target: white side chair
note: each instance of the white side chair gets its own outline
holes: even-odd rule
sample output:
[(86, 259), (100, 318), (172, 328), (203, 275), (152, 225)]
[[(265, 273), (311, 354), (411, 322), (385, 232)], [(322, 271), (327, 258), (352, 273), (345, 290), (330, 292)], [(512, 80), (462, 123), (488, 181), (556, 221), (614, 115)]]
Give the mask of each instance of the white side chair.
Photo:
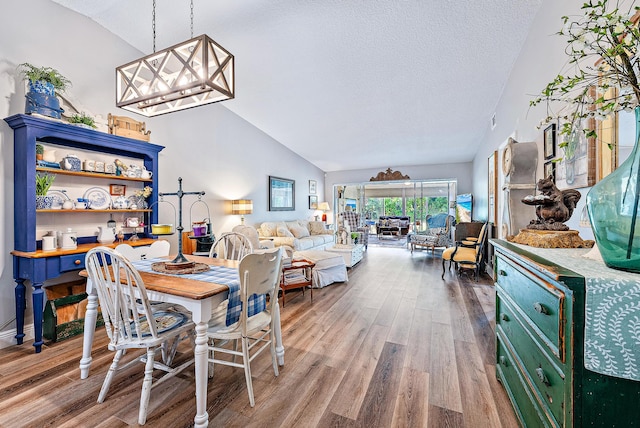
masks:
[[(209, 257), (240, 261), (245, 256), (253, 252), (253, 246), (247, 237), (241, 233), (233, 232), (228, 232), (222, 234), (214, 243), (211, 248), (209, 253)], [(213, 322), (225, 321), (228, 304), (226, 299), (216, 307), (212, 309), (211, 318)]]
[[(100, 246), (92, 249), (87, 253), (85, 263), (89, 278), (97, 291), (100, 307), (110, 342), (108, 346), (115, 354), (104, 381), (97, 402), (102, 403), (105, 399), (122, 357), (127, 349), (146, 349), (146, 354), (125, 364), (121, 370), (139, 361), (145, 363), (144, 376), (140, 401), (138, 423), (143, 425), (146, 421), (151, 389), (167, 379), (177, 374), (194, 362), (192, 358), (176, 367), (171, 367), (179, 341), (185, 337), (192, 337), (195, 326), (188, 312), (172, 311), (152, 312), (144, 283), (138, 272), (124, 256), (115, 250)], [(156, 369), (162, 370), (167, 373), (154, 383), (153, 374)], [(162, 360), (156, 361), (156, 352), (161, 350)]]
[(124, 243), (115, 247), (116, 251), (120, 252), (124, 256), (131, 261), (143, 260), (166, 256), (168, 256), (170, 251), (170, 243), (165, 240), (157, 240), (149, 246), (142, 246), (132, 247), (131, 245)]
[[(170, 243), (165, 240), (157, 240), (149, 246), (140, 246), (134, 247), (128, 244), (124, 243), (118, 245), (114, 248), (117, 251), (130, 261), (135, 261), (151, 259), (166, 256), (168, 256), (170, 251)], [(153, 311), (165, 310), (178, 306), (173, 304), (154, 301), (150, 301), (151, 306)], [(182, 306), (177, 309), (185, 310)]]
[(253, 246), (247, 237), (240, 233), (232, 232), (228, 232), (222, 234), (214, 243), (211, 248), (208, 256), (210, 257), (240, 261), (245, 255), (253, 253)]
[[(250, 362), (265, 349), (270, 347), (272, 361), (275, 377), (279, 374), (276, 356), (273, 312), (278, 302), (277, 296), (280, 276), (282, 268), (282, 247), (258, 253), (249, 254), (241, 260), (239, 269), (240, 279), (240, 295), (242, 306), (239, 322), (227, 327), (224, 319), (217, 322), (210, 322), (208, 327), (210, 375), (213, 376), (213, 365), (220, 364), (244, 368), (250, 404), (253, 408), (255, 404), (252, 384)], [(250, 317), (247, 310), (249, 297), (254, 294), (268, 294), (268, 303), (264, 311)], [(241, 341), (242, 350), (238, 351), (235, 345), (237, 340)], [(227, 356), (232, 360), (220, 359), (219, 353)], [(232, 350), (223, 346), (235, 342)], [(241, 357), (241, 363), (236, 363), (236, 357)], [(221, 345), (216, 345), (216, 340), (220, 340)]]

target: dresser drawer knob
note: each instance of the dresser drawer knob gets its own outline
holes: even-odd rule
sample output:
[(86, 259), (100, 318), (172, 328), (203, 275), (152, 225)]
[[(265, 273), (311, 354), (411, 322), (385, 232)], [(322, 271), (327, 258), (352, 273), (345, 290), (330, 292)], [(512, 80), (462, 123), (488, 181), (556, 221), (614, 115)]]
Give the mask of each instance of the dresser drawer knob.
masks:
[(505, 356), (500, 356), (499, 359), (500, 364), (507, 368), (508, 365), (508, 361)]
[(535, 370), (538, 377), (543, 384), (547, 386), (550, 386), (550, 383), (548, 379), (544, 373), (543, 369), (540, 367)]
[(508, 321), (510, 320), (507, 314), (502, 313), (500, 317), (502, 321)]
[(74, 263), (76, 265), (80, 265), (82, 263), (81, 260), (75, 260)]
[(539, 313), (542, 314), (546, 315), (549, 313), (548, 310), (542, 303), (537, 302), (535, 303), (534, 304), (534, 310)]
[(501, 270), (498, 271), (499, 275), (502, 276), (507, 276), (507, 275), (506, 271), (505, 271), (501, 269)]

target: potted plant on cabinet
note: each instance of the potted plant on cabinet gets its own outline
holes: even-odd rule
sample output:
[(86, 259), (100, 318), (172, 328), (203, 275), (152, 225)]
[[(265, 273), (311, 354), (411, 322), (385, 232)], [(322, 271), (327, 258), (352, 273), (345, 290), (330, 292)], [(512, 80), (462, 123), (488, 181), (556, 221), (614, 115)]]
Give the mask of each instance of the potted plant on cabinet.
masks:
[(43, 160), (44, 152), (44, 147), (40, 144), (36, 144), (36, 160)]
[(35, 177), (36, 181), (36, 209), (51, 209), (53, 201), (53, 196), (47, 196), (48, 191), (50, 188), (56, 176), (50, 174), (37, 172)]
[(92, 117), (88, 116), (83, 112), (80, 114), (75, 114), (70, 117), (69, 122), (74, 125), (87, 128), (96, 129), (97, 127), (95, 121)]
[(23, 63), (18, 66), (20, 73), (23, 75), (24, 79), (29, 81), (29, 89), (26, 95), (25, 113), (30, 114), (35, 113), (55, 118), (60, 119), (62, 111), (59, 101), (55, 95), (55, 91), (63, 92), (71, 85), (70, 81), (56, 70), (50, 67), (37, 67), (29, 63)]

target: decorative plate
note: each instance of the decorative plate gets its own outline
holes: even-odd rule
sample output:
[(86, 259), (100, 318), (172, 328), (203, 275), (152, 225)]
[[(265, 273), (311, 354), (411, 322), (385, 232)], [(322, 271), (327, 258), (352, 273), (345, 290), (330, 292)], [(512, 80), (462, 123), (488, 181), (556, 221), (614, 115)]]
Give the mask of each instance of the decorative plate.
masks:
[(99, 210), (110, 209), (112, 201), (108, 191), (100, 187), (94, 187), (87, 190), (84, 194), (83, 198), (90, 201), (89, 208)]
[(65, 201), (70, 200), (65, 190), (50, 190), (47, 192), (47, 196), (49, 196), (53, 197), (52, 209), (62, 209), (62, 206)]

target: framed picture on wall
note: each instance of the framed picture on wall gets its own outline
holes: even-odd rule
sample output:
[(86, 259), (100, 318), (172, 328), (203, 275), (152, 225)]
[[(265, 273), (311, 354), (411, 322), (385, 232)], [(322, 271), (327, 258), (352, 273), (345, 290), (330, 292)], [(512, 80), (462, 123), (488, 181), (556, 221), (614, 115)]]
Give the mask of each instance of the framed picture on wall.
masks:
[(596, 182), (596, 140), (593, 136), (589, 136), (583, 131), (586, 129), (595, 129), (595, 118), (586, 118), (576, 125), (576, 129), (569, 135), (563, 135), (558, 137), (557, 142), (559, 160), (555, 162), (554, 170), (555, 183), (559, 190), (582, 188), (593, 186)]
[(550, 159), (555, 156), (556, 136), (556, 124), (554, 123), (547, 127), (544, 131), (544, 159)]
[(556, 162), (551, 161), (544, 163), (544, 176), (545, 178), (551, 176), (552, 176), (554, 184), (555, 182), (555, 166)]
[(295, 211), (295, 181), (293, 180), (277, 177), (269, 176), (269, 211)]
[(309, 192), (311, 195), (315, 195), (317, 190), (317, 182), (314, 180), (309, 180)]
[(110, 184), (110, 192), (109, 190), (110, 195), (115, 196), (124, 196), (126, 191), (126, 185), (120, 184)]
[(496, 224), (497, 219), (498, 215), (497, 198), (498, 178), (497, 173), (497, 162), (498, 156), (497, 151), (494, 151), (488, 159), (488, 222)]
[(309, 198), (309, 209), (318, 209), (318, 196), (316, 195), (310, 195)]

